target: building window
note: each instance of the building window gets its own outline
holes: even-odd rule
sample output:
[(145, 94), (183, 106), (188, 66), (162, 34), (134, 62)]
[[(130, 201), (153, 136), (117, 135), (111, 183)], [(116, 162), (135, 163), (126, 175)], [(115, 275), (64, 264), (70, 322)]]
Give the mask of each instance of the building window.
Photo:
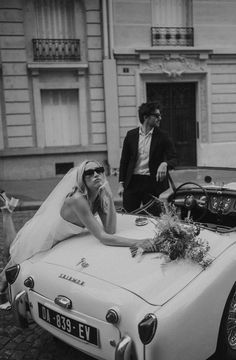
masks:
[(151, 29), (151, 34), (152, 46), (194, 46), (194, 35), (192, 25), (192, 0), (153, 0), (153, 25)]
[(38, 0), (34, 2), (36, 23), (36, 38), (32, 39), (33, 45), (33, 53), (34, 61), (80, 61), (80, 40), (75, 38), (75, 24), (74, 17), (75, 9), (73, 0), (52, 0), (48, 1), (44, 0)]
[(67, 146), (80, 145), (80, 124), (79, 117), (78, 94), (78, 90), (64, 89), (60, 90), (41, 90), (43, 121), (45, 144), (46, 147), (57, 146)]
[(164, 27), (192, 27), (192, 0), (153, 0), (153, 26)]
[(74, 17), (75, 11), (74, 4), (74, 0), (35, 0), (34, 4), (35, 8), (36, 24), (36, 30), (37, 38), (57, 38), (61, 39), (66, 38), (75, 38), (75, 24)]

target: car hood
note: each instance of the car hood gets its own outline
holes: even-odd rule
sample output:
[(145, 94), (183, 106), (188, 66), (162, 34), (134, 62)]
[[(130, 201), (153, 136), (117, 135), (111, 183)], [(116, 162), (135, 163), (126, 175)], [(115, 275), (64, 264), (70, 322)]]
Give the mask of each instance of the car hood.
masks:
[[(180, 260), (167, 263), (156, 253), (145, 254), (140, 259), (132, 258), (129, 247), (124, 247), (106, 246), (102, 244), (89, 233), (85, 233), (62, 242), (57, 245), (43, 256), (40, 257), (40, 261), (54, 266), (58, 266), (58, 270), (67, 276), (76, 271), (117, 286), (127, 290), (135, 294), (151, 304), (156, 305), (161, 305), (175, 295), (204, 270), (199, 265), (187, 260)], [(148, 224), (144, 226), (135, 226), (135, 217), (128, 215), (118, 215), (118, 234), (138, 239), (153, 236), (156, 228), (150, 219)], [(201, 230), (200, 237), (207, 240), (210, 246), (210, 254), (213, 259), (220, 255), (227, 248), (235, 242), (233, 233), (223, 235), (209, 230)]]

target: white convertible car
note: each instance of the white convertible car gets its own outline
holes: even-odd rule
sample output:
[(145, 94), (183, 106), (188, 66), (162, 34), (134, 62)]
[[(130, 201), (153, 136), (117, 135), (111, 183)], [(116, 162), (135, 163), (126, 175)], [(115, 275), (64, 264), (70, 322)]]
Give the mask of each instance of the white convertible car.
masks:
[[(200, 231), (195, 235), (207, 244), (207, 255), (210, 260), (208, 266), (201, 266), (200, 262), (191, 260), (187, 255), (168, 259), (168, 250), (164, 255), (160, 252), (143, 253), (132, 258), (130, 248), (105, 246), (88, 233), (70, 239), (60, 243), (46, 253), (37, 255), (23, 263), (9, 269), (7, 273), (11, 302), (20, 326), (25, 327), (33, 321), (59, 339), (96, 359), (119, 360), (205, 360), (216, 352), (221, 360), (236, 359), (236, 170), (196, 168), (187, 170), (177, 170), (171, 174), (173, 191), (166, 197), (162, 196), (162, 201), (174, 204), (182, 220), (187, 217), (191, 227), (196, 225)], [(138, 239), (145, 237), (158, 237), (158, 220), (148, 215), (118, 213), (118, 233)], [(185, 180), (179, 187), (181, 171)], [(144, 209), (142, 213), (147, 213), (149, 209)]]

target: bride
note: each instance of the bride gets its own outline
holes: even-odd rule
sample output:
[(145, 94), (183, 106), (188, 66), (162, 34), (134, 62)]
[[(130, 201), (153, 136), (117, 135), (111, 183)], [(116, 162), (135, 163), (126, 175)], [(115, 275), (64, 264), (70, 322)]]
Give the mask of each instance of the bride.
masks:
[[(4, 204), (1, 208), (3, 216), (3, 223), (6, 241), (10, 260), (0, 275), (0, 294), (6, 290), (7, 284), (5, 273), (6, 268), (18, 263), (20, 263), (39, 252), (48, 250), (59, 242), (84, 231), (89, 231), (100, 241), (105, 245), (116, 246), (131, 246), (137, 243), (136, 239), (116, 235), (116, 212), (110, 187), (106, 179), (104, 167), (96, 161), (92, 160), (85, 160), (80, 165), (67, 173), (44, 202), (34, 216), (24, 225), (20, 231), (16, 234), (12, 217), (12, 212), (14, 209), (14, 201), (8, 199), (4, 192), (0, 193), (0, 197)], [(143, 239), (145, 244), (151, 244), (151, 239)], [(97, 213), (102, 223), (102, 226), (96, 218)], [(139, 240), (139, 246), (143, 242)]]

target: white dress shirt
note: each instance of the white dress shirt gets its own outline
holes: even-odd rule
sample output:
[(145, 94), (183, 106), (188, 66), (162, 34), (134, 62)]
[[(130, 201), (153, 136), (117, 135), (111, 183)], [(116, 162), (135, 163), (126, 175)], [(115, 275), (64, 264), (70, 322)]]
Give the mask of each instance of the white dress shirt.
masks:
[(139, 132), (138, 156), (134, 172), (134, 174), (145, 175), (150, 175), (149, 168), (149, 157), (151, 141), (153, 132), (153, 127), (146, 135), (143, 131), (141, 126)]

